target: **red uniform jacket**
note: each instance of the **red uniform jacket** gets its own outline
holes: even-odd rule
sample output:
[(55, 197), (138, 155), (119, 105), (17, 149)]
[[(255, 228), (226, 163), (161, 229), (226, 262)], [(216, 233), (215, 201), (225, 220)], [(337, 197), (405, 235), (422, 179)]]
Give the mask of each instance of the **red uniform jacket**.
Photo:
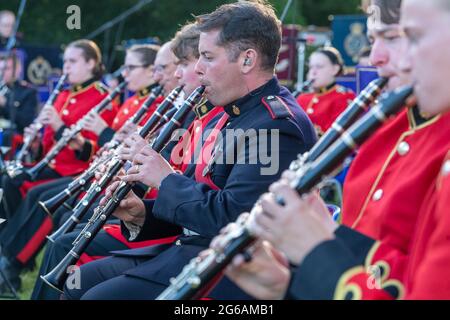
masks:
[[(84, 86), (76, 86), (70, 90), (66, 90), (62, 91), (56, 100), (54, 106), (66, 126), (69, 127), (74, 124), (105, 98), (108, 94), (108, 91), (104, 85), (98, 82), (94, 82)], [(66, 176), (75, 175), (83, 171), (88, 167), (89, 163), (77, 159), (74, 149), (73, 151), (68, 145), (57, 155), (50, 165), (56, 172), (62, 176)], [(54, 130), (48, 125), (44, 131), (43, 139), (42, 141), (44, 154), (47, 153), (56, 142)], [(111, 110), (106, 110), (101, 113), (102, 117), (110, 126), (117, 111), (116, 105), (113, 102)], [(82, 130), (81, 133), (86, 139), (95, 140), (98, 138), (94, 133), (88, 131)]]
[[(297, 298), (311, 298), (305, 290), (312, 287), (312, 283), (320, 281), (323, 285), (310, 289), (317, 295), (313, 298), (359, 298), (363, 299), (380, 298), (405, 298), (404, 279), (412, 241), (421, 206), (427, 202), (426, 197), (428, 191), (435, 183), (443, 160), (450, 146), (450, 114), (442, 115), (420, 123), (415, 123), (419, 119), (413, 110), (401, 114), (385, 126), (363, 145), (350, 169), (344, 188), (343, 224), (357, 231), (342, 227), (336, 231), (337, 239), (319, 245), (304, 261), (293, 284), (300, 293)], [(320, 273), (329, 275), (326, 281), (312, 276)], [(334, 265), (319, 266), (332, 260)]]
[(297, 100), (300, 105), (307, 113), (319, 134), (320, 135), (324, 133), (333, 123), (336, 119), (347, 107), (355, 98), (355, 94), (351, 91), (339, 85), (334, 85), (329, 89), (325, 89), (318, 93), (313, 93), (303, 94), (298, 97)]

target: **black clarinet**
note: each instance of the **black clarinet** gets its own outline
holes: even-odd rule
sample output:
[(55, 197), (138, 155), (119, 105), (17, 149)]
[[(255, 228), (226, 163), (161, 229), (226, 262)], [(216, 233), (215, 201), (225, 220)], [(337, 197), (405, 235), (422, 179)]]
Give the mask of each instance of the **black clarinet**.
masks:
[[(411, 95), (413, 90), (410, 86), (395, 91), (383, 97), (381, 101), (351, 127), (321, 155), (314, 161), (305, 165), (296, 172), (296, 177), (291, 183), (291, 187), (301, 195), (308, 193), (318, 186), (323, 179), (341, 164), (343, 160), (361, 144), (369, 138), (375, 130), (379, 128), (387, 119), (402, 110), (406, 101)], [(184, 300), (198, 298), (207, 291), (207, 287), (216, 276), (220, 274), (236, 255), (242, 252), (254, 243), (255, 239), (245, 221), (239, 221), (240, 223), (237, 229), (225, 236), (225, 247), (219, 251), (213, 251), (203, 259), (198, 257), (194, 258), (177, 277), (171, 280), (171, 285), (158, 296), (157, 300)], [(249, 215), (254, 214), (259, 205), (258, 201)], [(277, 197), (277, 203), (284, 205), (283, 199)]]
[(295, 170), (299, 168), (306, 163), (316, 160), (332, 143), (336, 141), (343, 132), (347, 129), (363, 114), (368, 111), (369, 107), (375, 102), (388, 82), (388, 78), (378, 78), (380, 79), (373, 80), (350, 104), (337, 118), (329, 129), (322, 136), (319, 140), (311, 149), (311, 150), (299, 156), (298, 160), (292, 163), (290, 169)]
[(91, 113), (95, 113), (99, 114), (106, 109), (109, 105), (115, 98), (119, 94), (120, 94), (127, 84), (126, 82), (122, 82), (104, 99), (87, 114), (74, 125), (64, 132), (63, 135), (49, 151), (43, 159), (38, 162), (35, 166), (25, 172), (28, 177), (30, 181), (35, 181), (41, 171), (48, 166), (51, 162), (68, 144), (83, 128), (84, 120), (87, 115)]
[[(22, 146), (16, 155), (14, 160), (7, 165), (7, 172), (10, 177), (13, 178), (22, 172), (23, 172), (23, 164), (24, 159), (29, 152), (28, 148), (29, 149), (32, 143), (36, 136), (37, 135), (27, 136), (24, 138), (24, 142)], [(55, 87), (49, 97), (45, 103), (44, 107), (47, 106), (53, 106), (58, 96), (62, 90), (62, 88), (68, 76), (67, 74), (63, 74), (59, 79)], [(39, 130), (43, 128), (42, 123), (38, 122), (37, 123), (35, 119), (34, 123), (36, 126), (36, 135)]]
[[(114, 153), (112, 156), (107, 158), (103, 163), (108, 165), (110, 168), (105, 175), (104, 174), (100, 180), (94, 182), (89, 188), (86, 193), (73, 209), (70, 217), (63, 224), (60, 228), (47, 238), (52, 242), (53, 242), (61, 236), (72, 231), (85, 215), (104, 189), (108, 186), (111, 181), (118, 173), (125, 163), (125, 161), (118, 159)], [(171, 107), (176, 99), (182, 88), (176, 88), (158, 107), (146, 123), (139, 132), (140, 137), (145, 138), (157, 129), (161, 122), (161, 119), (165, 111)], [(86, 179), (93, 179), (95, 176), (95, 170), (91, 169), (81, 182), (85, 183)], [(157, 95), (153, 95), (151, 99), (154, 102), (157, 97)], [(153, 102), (148, 103), (149, 107)], [(45, 205), (40, 203), (41, 207)], [(97, 168), (100, 165), (96, 165)]]
[[(50, 273), (41, 277), (43, 281), (56, 290), (61, 291), (68, 276), (68, 267), (74, 265), (85, 250), (92, 240), (102, 228), (108, 219), (117, 208), (121, 202), (131, 190), (135, 183), (130, 183), (122, 182), (115, 191), (111, 197), (104, 206), (100, 206), (96, 208), (93, 215), (83, 230), (82, 230), (73, 244), (74, 246), (70, 251)], [(205, 87), (201, 86), (196, 89), (183, 104), (182, 106), (170, 120), (169, 124), (165, 126), (152, 146), (153, 150), (160, 152), (172, 138), (174, 131), (180, 128), (183, 120), (192, 110), (195, 105), (201, 100)]]
[[(100, 165), (108, 162), (114, 154), (110, 153), (105, 157), (100, 157), (93, 161), (89, 168), (85, 170), (82, 174), (73, 181), (61, 192), (51, 198), (44, 201), (39, 201), (38, 203), (46, 213), (52, 216), (55, 211), (71, 197), (85, 187), (95, 177), (95, 173)], [(156, 98), (161, 92), (162, 88), (159, 86), (152, 90), (151, 94), (142, 105), (132, 118), (128, 119), (127, 123), (132, 122), (130, 123), (138, 124), (145, 115), (149, 108)], [(121, 144), (116, 140), (111, 141), (108, 150), (114, 150)]]

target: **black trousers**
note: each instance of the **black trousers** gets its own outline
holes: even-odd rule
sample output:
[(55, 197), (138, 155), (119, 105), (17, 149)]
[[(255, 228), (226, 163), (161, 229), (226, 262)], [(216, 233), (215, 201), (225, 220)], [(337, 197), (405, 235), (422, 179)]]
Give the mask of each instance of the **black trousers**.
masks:
[[(35, 256), (46, 242), (45, 236), (53, 229), (47, 229), (53, 224), (52, 219), (38, 204), (39, 201), (44, 201), (59, 193), (74, 179), (70, 177), (60, 178), (50, 182), (42, 184), (30, 189), (26, 196), (18, 207), (15, 213), (0, 232), (0, 245), (4, 254), (10, 259), (14, 259), (23, 266), (27, 265), (29, 261), (33, 261)], [(46, 222), (47, 226), (43, 226)]]
[[(65, 256), (73, 246), (72, 244), (84, 225), (84, 224), (76, 228), (74, 231), (63, 236), (53, 243), (48, 242), (43, 261), (38, 275), (44, 275), (51, 271)], [(120, 250), (125, 250), (129, 248), (126, 245), (108, 234), (104, 231), (101, 231), (88, 246), (85, 253), (90, 256), (111, 256), (111, 251)], [(59, 292), (46, 285), (39, 276), (35, 284), (31, 298), (33, 300), (54, 300), (59, 299), (60, 295)]]
[[(13, 179), (11, 179), (8, 175), (4, 174), (1, 178), (1, 183), (3, 190), (3, 198), (0, 207), (0, 217), (5, 218), (9, 220), (15, 214), (23, 199), (20, 191), (20, 187), (25, 180), (23, 176), (19, 176)], [(57, 172), (47, 166), (39, 175), (36, 181), (41, 180), (56, 179), (61, 177)]]

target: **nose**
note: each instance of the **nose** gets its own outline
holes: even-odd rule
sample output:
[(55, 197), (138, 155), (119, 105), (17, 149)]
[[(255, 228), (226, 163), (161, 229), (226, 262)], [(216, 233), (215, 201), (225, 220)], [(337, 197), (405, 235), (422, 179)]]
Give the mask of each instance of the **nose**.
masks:
[(181, 66), (177, 66), (174, 73), (174, 77), (179, 80), (180, 79), (182, 78), (182, 71), (180, 67)]
[(195, 69), (194, 69), (196, 73), (200, 76), (204, 75), (204, 65), (202, 61), (203, 60), (201, 56), (200, 57), (197, 62), (195, 66)]
[(387, 64), (389, 60), (389, 53), (383, 41), (379, 39), (376, 39), (374, 43), (371, 51), (370, 58), (371, 65), (377, 67), (381, 67)]

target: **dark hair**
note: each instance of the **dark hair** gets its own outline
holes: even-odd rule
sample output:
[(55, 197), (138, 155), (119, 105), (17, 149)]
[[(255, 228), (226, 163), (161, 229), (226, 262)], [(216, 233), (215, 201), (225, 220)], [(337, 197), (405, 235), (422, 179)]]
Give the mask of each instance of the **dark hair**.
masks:
[(83, 56), (86, 61), (93, 59), (95, 62), (95, 66), (92, 72), (95, 79), (100, 80), (105, 70), (104, 66), (102, 62), (102, 57), (101, 52), (99, 48), (96, 43), (90, 40), (82, 39), (70, 43), (67, 47), (73, 47), (81, 49), (83, 52)]
[(371, 6), (374, 6), (378, 8), (379, 13), (377, 13), (372, 10), (369, 15), (373, 15), (378, 14), (380, 19), (382, 23), (387, 24), (398, 24), (400, 20), (400, 13), (402, 0), (371, 0)]
[(202, 15), (197, 17), (200, 32), (208, 32), (214, 30), (220, 30), (217, 45), (229, 48), (229, 60), (235, 62), (241, 52), (250, 48), (254, 49), (261, 55), (262, 59), (261, 68), (264, 70), (274, 70), (278, 57), (279, 51), (281, 44), (281, 23), (271, 6), (262, 1), (255, 2), (243, 1), (235, 3), (222, 5), (212, 13)]
[(191, 55), (196, 58), (199, 58), (199, 52), (198, 48), (200, 35), (200, 32), (196, 23), (187, 23), (178, 31), (174, 37), (171, 42), (171, 49), (176, 57), (180, 60), (185, 60)]
[(136, 53), (140, 56), (140, 60), (143, 65), (148, 66), (153, 65), (156, 58), (157, 52), (159, 51), (160, 47), (161, 46), (149, 44), (144, 44), (142, 45), (134, 45), (127, 49), (127, 53)]
[(335, 75), (337, 76), (341, 75), (343, 73), (344, 69), (344, 62), (342, 56), (338, 50), (336, 48), (332, 47), (325, 47), (315, 51), (314, 53), (320, 53), (326, 56), (330, 61), (333, 65), (338, 65), (339, 67), (339, 72)]

